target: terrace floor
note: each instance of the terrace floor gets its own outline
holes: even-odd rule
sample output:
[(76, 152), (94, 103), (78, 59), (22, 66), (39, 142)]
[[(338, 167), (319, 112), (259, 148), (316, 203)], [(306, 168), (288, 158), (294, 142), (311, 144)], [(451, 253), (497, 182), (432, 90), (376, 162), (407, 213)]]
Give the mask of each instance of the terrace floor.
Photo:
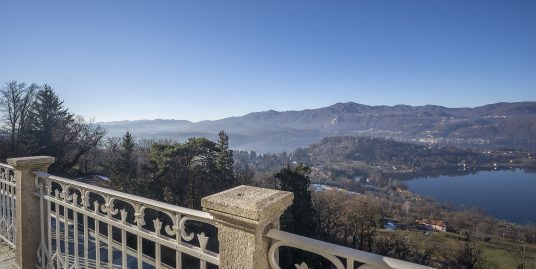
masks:
[(4, 243), (0, 240), (0, 269), (5, 269), (12, 268), (11, 266), (14, 261), (15, 257), (15, 254), (13, 249), (9, 247)]

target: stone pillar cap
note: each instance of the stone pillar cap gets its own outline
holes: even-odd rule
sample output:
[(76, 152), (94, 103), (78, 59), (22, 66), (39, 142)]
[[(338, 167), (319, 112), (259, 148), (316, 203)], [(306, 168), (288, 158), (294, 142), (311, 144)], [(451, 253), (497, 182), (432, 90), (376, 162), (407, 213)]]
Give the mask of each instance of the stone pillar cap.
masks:
[(50, 165), (54, 163), (55, 162), (55, 158), (54, 157), (46, 156), (33, 156), (31, 157), (25, 157), (11, 158), (7, 159), (8, 164), (13, 166), (16, 167), (28, 167), (35, 166)]
[(293, 198), (293, 193), (284, 191), (242, 185), (237, 187), (218, 193), (202, 198), (201, 202), (203, 209), (212, 213), (222, 213), (226, 215), (231, 215), (258, 222), (269, 220), (275, 215), (281, 214), (286, 208), (292, 204)]

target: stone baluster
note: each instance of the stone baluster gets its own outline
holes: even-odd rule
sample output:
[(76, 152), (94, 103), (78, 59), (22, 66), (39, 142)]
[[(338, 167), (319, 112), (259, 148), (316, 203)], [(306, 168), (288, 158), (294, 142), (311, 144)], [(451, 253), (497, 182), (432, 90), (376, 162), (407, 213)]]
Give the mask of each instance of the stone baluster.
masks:
[(240, 268), (257, 269), (269, 269), (268, 252), (270, 245), (270, 239), (265, 236), (270, 229), (279, 229), (279, 218), (292, 203), (294, 195), (290, 192), (246, 186), (240, 186), (203, 198), (201, 203), (204, 210), (211, 214), (215, 219), (218, 232), (220, 263), (220, 269), (236, 269)]
[(7, 159), (8, 164), (12, 165), (15, 169), (16, 191), (16, 220), (15, 263), (14, 267), (22, 269), (34, 269), (38, 263), (37, 260), (37, 253), (41, 238), (40, 215), (39, 198), (33, 194), (36, 192), (34, 171), (40, 171), (47, 172), (49, 166), (54, 163), (55, 158), (46, 156), (37, 156), (35, 157), (24, 157)]

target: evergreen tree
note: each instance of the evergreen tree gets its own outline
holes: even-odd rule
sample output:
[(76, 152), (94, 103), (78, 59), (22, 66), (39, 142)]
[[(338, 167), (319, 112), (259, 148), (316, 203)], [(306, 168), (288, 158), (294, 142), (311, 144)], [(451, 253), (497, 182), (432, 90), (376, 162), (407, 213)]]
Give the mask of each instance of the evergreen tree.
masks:
[(284, 214), (281, 220), (281, 227), (286, 231), (306, 236), (312, 236), (315, 232), (315, 224), (314, 220), (315, 212), (313, 206), (309, 189), (310, 181), (309, 175), (311, 172), (310, 168), (300, 163), (300, 164), (294, 167), (288, 165), (275, 174), (274, 177), (279, 181), (281, 190), (292, 192), (294, 195), (294, 202)]
[(113, 173), (112, 179), (112, 183), (117, 187), (123, 191), (130, 193), (136, 192), (136, 188), (137, 166), (136, 154), (135, 152), (136, 144), (132, 135), (127, 131), (122, 139), (119, 155), (118, 162)]
[(233, 151), (229, 149), (229, 137), (225, 131), (221, 130), (218, 134), (218, 141), (217, 146), (218, 152), (216, 161), (216, 165), (221, 175), (222, 187), (224, 188), (228, 188), (232, 187), (235, 183), (234, 182), (234, 166)]
[(85, 122), (82, 117), (73, 115), (63, 106), (63, 102), (49, 85), (44, 85), (37, 93), (34, 101), (29, 112), (27, 139), (29, 146), (29, 151), (25, 154), (32, 155), (47, 155), (56, 157), (56, 162), (50, 167), (50, 171), (58, 173), (66, 173), (78, 164), (81, 157), (97, 146), (103, 137), (105, 132), (101, 127)]
[(49, 154), (55, 156), (61, 156), (61, 149), (60, 140), (55, 139), (55, 135), (61, 135), (57, 131), (63, 129), (74, 121), (73, 115), (69, 113), (67, 109), (63, 107), (63, 103), (50, 86), (45, 84), (37, 94), (30, 113), (30, 117), (34, 146), (36, 146), (37, 154)]
[(151, 187), (155, 188), (154, 193), (161, 199), (163, 196), (164, 201), (178, 205), (194, 208), (200, 208), (200, 201), (202, 197), (224, 190), (221, 186), (221, 173), (217, 166), (217, 156), (220, 152), (217, 144), (205, 138), (190, 138), (187, 142), (183, 143), (167, 144), (154, 144), (151, 149), (151, 163), (155, 184)]
[[(312, 203), (311, 194), (309, 190), (310, 182), (309, 175), (311, 172), (310, 168), (300, 163), (299, 165), (292, 167), (288, 164), (273, 176), (279, 181), (281, 190), (292, 192), (294, 196), (293, 204), (287, 209), (281, 218), (281, 229), (293, 233), (305, 236), (312, 237), (315, 235), (315, 223), (314, 218), (316, 214)], [(295, 251), (287, 248), (280, 252), (282, 268), (289, 268), (296, 264), (306, 263), (315, 266), (311, 268), (324, 268), (316, 265), (320, 265), (317, 255)]]
[(251, 150), (249, 156), (250, 161), (254, 161), (252, 162), (256, 161), (257, 157), (257, 153), (255, 151)]

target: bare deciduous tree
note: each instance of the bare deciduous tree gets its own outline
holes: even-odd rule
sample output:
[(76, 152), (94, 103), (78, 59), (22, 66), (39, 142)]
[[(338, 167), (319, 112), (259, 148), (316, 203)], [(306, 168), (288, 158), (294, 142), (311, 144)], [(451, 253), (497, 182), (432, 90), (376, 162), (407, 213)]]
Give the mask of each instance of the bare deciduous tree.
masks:
[(29, 111), (34, 99), (35, 93), (39, 87), (39, 86), (33, 83), (29, 85), (15, 81), (11, 81), (5, 84), (7, 85), (0, 91), (0, 108), (4, 114), (4, 120), (9, 130), (8, 130), (10, 149), (13, 154), (18, 150), (20, 139), (24, 137), (26, 131), (28, 126), (28, 119)]

